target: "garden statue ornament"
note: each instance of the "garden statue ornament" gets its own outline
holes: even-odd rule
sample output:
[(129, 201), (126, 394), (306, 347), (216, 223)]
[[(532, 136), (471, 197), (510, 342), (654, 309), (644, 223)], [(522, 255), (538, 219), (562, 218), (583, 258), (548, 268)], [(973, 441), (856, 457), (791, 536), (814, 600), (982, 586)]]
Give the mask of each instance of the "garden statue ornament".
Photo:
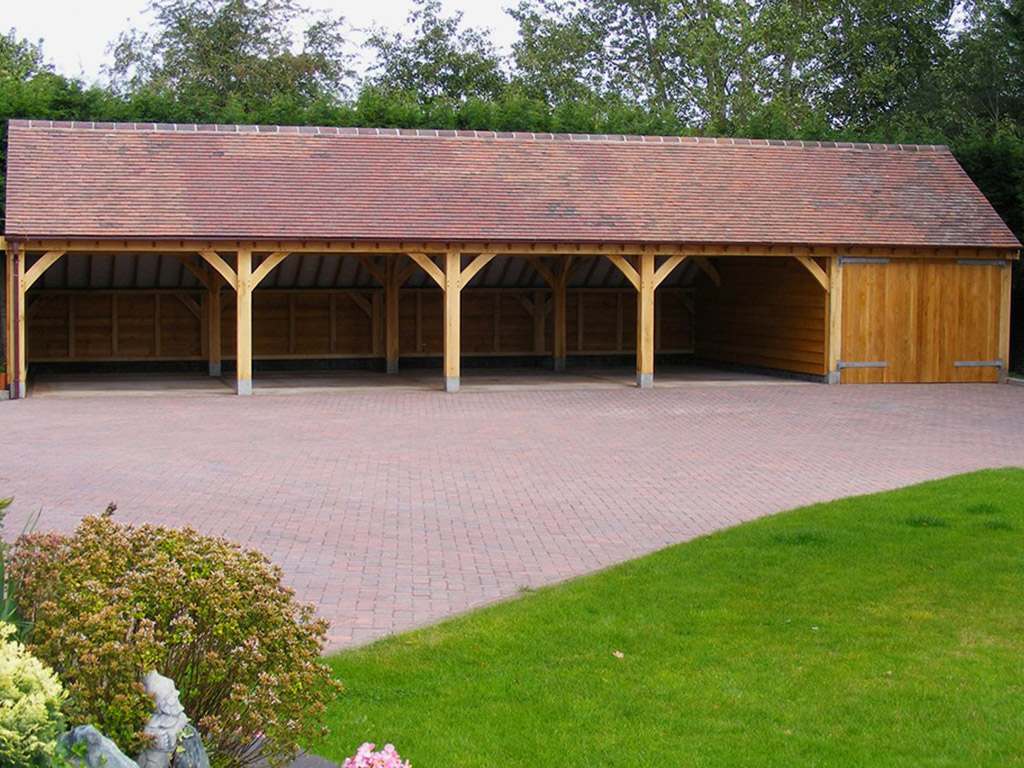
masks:
[(140, 768), (169, 768), (183, 731), (188, 721), (179, 698), (179, 693), (172, 679), (159, 675), (155, 670), (148, 673), (142, 682), (147, 692), (155, 698), (155, 709), (144, 729), (144, 734), (151, 739), (150, 746), (141, 753), (137, 759)]

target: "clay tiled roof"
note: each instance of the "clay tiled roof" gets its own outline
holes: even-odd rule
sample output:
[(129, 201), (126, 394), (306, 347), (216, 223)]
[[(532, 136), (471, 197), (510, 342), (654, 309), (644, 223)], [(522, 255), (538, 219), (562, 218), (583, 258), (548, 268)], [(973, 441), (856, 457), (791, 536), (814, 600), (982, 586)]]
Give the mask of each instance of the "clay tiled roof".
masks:
[(329, 128), (69, 123), (12, 120), (9, 130), (6, 233), (11, 237), (236, 239), (347, 239), (370, 240), (832, 245), (999, 248), (1016, 249), (1019, 243), (944, 147), (722, 139)]

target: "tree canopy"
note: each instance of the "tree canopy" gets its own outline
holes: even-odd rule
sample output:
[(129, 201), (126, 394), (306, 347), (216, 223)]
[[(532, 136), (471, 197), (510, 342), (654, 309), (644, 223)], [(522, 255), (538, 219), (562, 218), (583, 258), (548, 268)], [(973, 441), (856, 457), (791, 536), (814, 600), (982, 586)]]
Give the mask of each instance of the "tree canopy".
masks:
[[(45, 41), (25, 41), (13, 29), (0, 38), (0, 117), (71, 119), (350, 125), (619, 133), (706, 134), (760, 137), (947, 143), (1018, 235), (1024, 233), (1024, 0), (522, 0), (507, 11), (518, 25), (519, 37), (506, 54), (495, 48), (487, 30), (468, 27), (460, 13), (447, 14), (438, 0), (414, 0), (404, 29), (372, 28), (360, 50), (343, 19), (310, 12), (297, 0), (151, 0), (148, 27), (125, 30), (111, 45), (106, 83), (90, 84), (55, 73), (45, 57)], [(358, 59), (365, 60), (361, 76), (353, 72)]]

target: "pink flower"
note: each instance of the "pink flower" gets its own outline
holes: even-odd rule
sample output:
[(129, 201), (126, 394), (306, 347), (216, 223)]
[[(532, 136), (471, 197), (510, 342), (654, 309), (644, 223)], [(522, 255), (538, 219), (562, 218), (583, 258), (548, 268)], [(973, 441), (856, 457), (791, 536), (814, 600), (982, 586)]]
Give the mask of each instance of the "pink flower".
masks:
[(392, 744), (386, 744), (380, 752), (374, 752), (376, 744), (367, 742), (361, 745), (354, 756), (345, 759), (341, 768), (411, 768), (409, 761), (402, 762), (400, 757)]

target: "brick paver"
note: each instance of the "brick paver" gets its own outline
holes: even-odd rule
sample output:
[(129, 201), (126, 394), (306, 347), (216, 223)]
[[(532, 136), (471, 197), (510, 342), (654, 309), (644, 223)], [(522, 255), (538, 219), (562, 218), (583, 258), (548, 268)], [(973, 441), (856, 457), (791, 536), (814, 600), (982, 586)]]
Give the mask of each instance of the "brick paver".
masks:
[(992, 385), (778, 386), (475, 392), (374, 391), (234, 397), (33, 398), (0, 404), (5, 451), (0, 477), (0, 494), (16, 496), (7, 532), (16, 532), (29, 509), (43, 508), (42, 527), (70, 529), (79, 518), (116, 501), (119, 520), (190, 525), (261, 549), (285, 568), (288, 582), (332, 621), (331, 647), (357, 643), (429, 622), (532, 587), (581, 574), (735, 523), (810, 502), (884, 489), (979, 468), (1024, 464), (1024, 388)]

